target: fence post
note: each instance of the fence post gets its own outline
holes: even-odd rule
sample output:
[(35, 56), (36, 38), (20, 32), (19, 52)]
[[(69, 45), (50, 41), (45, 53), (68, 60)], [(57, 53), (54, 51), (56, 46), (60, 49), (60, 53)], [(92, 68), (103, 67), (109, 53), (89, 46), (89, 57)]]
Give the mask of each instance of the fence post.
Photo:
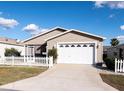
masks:
[(48, 62), (48, 57), (46, 57), (46, 66), (49, 67), (49, 62), (48, 64), (49, 60)]
[(5, 57), (3, 57), (2, 59), (4, 66), (5, 64)]
[(121, 59), (120, 61), (120, 72), (122, 72), (122, 65), (123, 61)]
[(122, 67), (122, 72), (124, 72), (124, 59), (122, 63), (123, 63), (123, 67), (122, 65), (123, 69)]
[(52, 67), (53, 67), (53, 57), (51, 55), (49, 58), (49, 68)]
[(26, 53), (25, 48), (25, 44), (24, 47), (24, 64), (25, 62), (25, 57)]
[(117, 73), (117, 58), (115, 58), (115, 73)]
[(12, 67), (14, 64), (14, 56), (12, 56)]

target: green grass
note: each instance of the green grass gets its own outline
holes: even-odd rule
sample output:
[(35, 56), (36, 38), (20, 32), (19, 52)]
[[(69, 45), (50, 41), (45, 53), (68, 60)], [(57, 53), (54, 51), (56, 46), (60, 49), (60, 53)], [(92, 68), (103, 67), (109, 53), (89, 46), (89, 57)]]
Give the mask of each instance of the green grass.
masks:
[(6, 84), (12, 82), (23, 79), (35, 76), (47, 70), (47, 68), (45, 67), (0, 67), (0, 85)]
[(106, 74), (101, 74), (100, 72), (100, 75), (103, 81), (115, 88), (119, 90), (124, 91), (124, 76), (122, 75)]

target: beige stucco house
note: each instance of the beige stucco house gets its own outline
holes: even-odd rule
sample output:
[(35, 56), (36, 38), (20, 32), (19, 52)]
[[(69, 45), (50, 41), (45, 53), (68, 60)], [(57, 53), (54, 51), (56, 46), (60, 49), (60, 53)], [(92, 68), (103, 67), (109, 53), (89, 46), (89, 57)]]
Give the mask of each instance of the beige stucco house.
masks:
[[(69, 30), (64, 28), (58, 27), (54, 27), (56, 28), (50, 29), (50, 30), (39, 34), (28, 39), (23, 41), (24, 46), (25, 44), (26, 51), (26, 55), (37, 56), (48, 56), (48, 50), (53, 48), (53, 47), (57, 49), (57, 53), (58, 55), (57, 59), (57, 63), (63, 63), (80, 64), (92, 64), (100, 62), (103, 62), (102, 58), (103, 54), (103, 43), (104, 37), (103, 37), (96, 35), (91, 34), (86, 32), (80, 31), (73, 29), (69, 29)], [(30, 47), (30, 52), (28, 49), (27, 51), (27, 47), (29, 49)], [(31, 52), (32, 51), (34, 52)]]

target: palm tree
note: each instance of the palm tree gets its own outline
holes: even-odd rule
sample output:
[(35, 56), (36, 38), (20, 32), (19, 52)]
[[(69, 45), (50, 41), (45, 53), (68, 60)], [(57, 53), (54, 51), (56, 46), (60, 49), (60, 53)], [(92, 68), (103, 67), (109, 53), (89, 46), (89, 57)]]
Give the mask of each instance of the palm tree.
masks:
[(119, 40), (116, 38), (111, 39), (111, 43), (110, 41), (111, 46), (117, 46), (119, 44)]

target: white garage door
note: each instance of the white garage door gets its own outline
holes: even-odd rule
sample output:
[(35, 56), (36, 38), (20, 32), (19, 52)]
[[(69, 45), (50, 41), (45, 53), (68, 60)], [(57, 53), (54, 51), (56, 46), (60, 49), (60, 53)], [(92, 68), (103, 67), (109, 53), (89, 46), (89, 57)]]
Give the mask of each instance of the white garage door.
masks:
[(94, 44), (93, 43), (91, 44), (59, 44), (58, 47), (58, 58), (57, 62), (60, 63), (65, 63), (80, 64), (93, 64), (95, 54), (94, 56), (94, 54), (95, 50), (94, 52)]

